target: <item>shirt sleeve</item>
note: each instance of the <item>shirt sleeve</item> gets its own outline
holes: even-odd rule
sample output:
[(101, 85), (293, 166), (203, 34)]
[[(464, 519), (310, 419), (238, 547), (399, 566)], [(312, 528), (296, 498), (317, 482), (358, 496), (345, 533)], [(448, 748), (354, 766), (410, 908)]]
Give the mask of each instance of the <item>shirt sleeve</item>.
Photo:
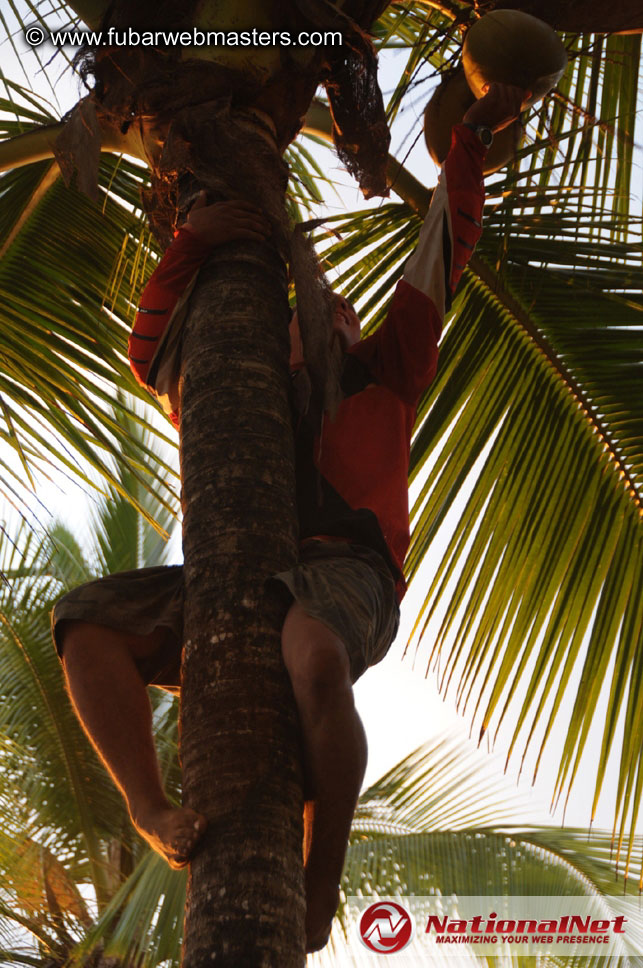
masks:
[(128, 344), (128, 355), (131, 368), (138, 382), (159, 399), (177, 426), (178, 382), (180, 367), (180, 330), (186, 313), (177, 312), (185, 305), (199, 269), (212, 248), (190, 230), (180, 229), (150, 278), (141, 298)]
[(421, 394), (432, 381), (437, 370), (438, 346), (444, 317), (462, 273), (481, 233), (484, 190), (482, 167), (486, 151), (477, 135), (465, 125), (456, 125), (453, 130), (451, 149), (444, 163), (429, 209), (422, 226), (417, 247), (405, 265), (403, 277), (398, 283), (386, 319), (377, 332), (359, 343), (351, 350), (367, 364), (377, 380), (387, 386), (409, 404), (415, 404)]

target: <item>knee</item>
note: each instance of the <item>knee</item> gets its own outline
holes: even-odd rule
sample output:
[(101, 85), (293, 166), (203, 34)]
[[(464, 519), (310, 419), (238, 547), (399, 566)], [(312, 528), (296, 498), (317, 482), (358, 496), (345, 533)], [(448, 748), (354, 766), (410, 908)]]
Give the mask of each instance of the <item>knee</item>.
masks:
[(88, 640), (91, 640), (91, 628), (87, 623), (75, 620), (64, 620), (58, 625), (56, 638), (59, 649), (60, 655), (64, 665), (74, 661), (76, 657), (84, 652)]
[(287, 643), (283, 650), (284, 659), (291, 681), (298, 707), (305, 706), (310, 714), (315, 715), (352, 694), (349, 659), (343, 643), (327, 629), (318, 638), (310, 637)]

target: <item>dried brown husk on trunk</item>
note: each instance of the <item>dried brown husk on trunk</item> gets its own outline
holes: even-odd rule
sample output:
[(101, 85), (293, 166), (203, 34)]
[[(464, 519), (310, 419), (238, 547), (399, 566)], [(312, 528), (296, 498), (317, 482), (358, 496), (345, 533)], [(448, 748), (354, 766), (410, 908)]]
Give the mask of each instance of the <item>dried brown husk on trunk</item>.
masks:
[(68, 115), (65, 126), (54, 142), (54, 154), (66, 185), (69, 186), (76, 173), (76, 187), (95, 202), (99, 199), (98, 182), (102, 135), (93, 98), (87, 97), (79, 102)]
[(341, 10), (324, 0), (295, 0), (296, 6), (305, 19), (319, 31), (340, 31), (343, 35), (344, 45), (327, 47), (326, 55), (327, 71), (323, 79), (333, 120), (332, 135), (339, 157), (359, 184), (367, 199), (377, 195), (388, 196), (386, 169), (390, 139), (383, 101), (377, 78), (377, 56), (366, 32), (389, 3), (378, 0), (358, 0), (344, 4)]
[(298, 406), (303, 415), (308, 414), (319, 431), (324, 410), (333, 419), (342, 397), (340, 382), (344, 353), (339, 340), (332, 340), (334, 301), (333, 292), (324, 274), (311, 239), (302, 226), (297, 226), (292, 236), (290, 266), (295, 285), (299, 326), (309, 382), (309, 395), (302, 393), (300, 380)]
[[(300, 46), (297, 57), (287, 46), (279, 49), (280, 68), (264, 78), (217, 63), (215, 57), (182, 58), (179, 48), (152, 48), (141, 46), (85, 47), (78, 58), (83, 76), (95, 79), (94, 98), (112, 124), (124, 130), (139, 120), (154, 118), (158, 125), (171, 123), (177, 112), (228, 95), (234, 108), (257, 107), (270, 115), (276, 128), (277, 143), (282, 151), (298, 133), (317, 84), (322, 80), (326, 87), (334, 120), (333, 135), (339, 156), (359, 183), (366, 196), (387, 195), (386, 166), (390, 138), (377, 77), (377, 57), (365, 31), (387, 5), (383, 0), (347, 3), (342, 11), (324, 0), (297, 0), (289, 5), (277, 5), (275, 28), (297, 32), (301, 30), (341, 31), (345, 42), (340, 46), (310, 49), (310, 56), (302, 62)], [(148, 30), (153, 23), (155, 31), (189, 29), (197, 22), (203, 3), (192, 0), (178, 9), (166, 0), (157, 8), (148, 0), (134, 8), (123, 0), (118, 0), (108, 10), (101, 28)]]
[(236, 198), (250, 201), (265, 212), (271, 223), (275, 240), (283, 257), (287, 256), (290, 231), (282, 201), (288, 175), (287, 167), (283, 161), (277, 184), (266, 182), (261, 157), (248, 150), (244, 140), (249, 129), (264, 130), (265, 139), (274, 144), (274, 131), (269, 117), (256, 110), (235, 108), (232, 98), (227, 96), (176, 111), (168, 128), (163, 150), (152, 172), (152, 187), (143, 197), (153, 230), (161, 242), (167, 246), (179, 221), (200, 189), (206, 189), (211, 201)]

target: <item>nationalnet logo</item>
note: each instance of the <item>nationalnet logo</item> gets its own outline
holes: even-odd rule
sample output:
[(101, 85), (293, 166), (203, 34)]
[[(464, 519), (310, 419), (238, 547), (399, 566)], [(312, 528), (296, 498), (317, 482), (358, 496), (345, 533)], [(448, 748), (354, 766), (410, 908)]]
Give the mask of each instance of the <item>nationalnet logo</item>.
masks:
[(421, 963), (428, 959), (452, 955), (461, 958), (466, 950), (472, 955), (502, 957), (547, 955), (566, 958), (586, 957), (633, 958), (643, 965), (643, 908), (636, 897), (590, 895), (544, 896), (464, 896), (415, 895), (380, 900), (373, 904), (360, 897), (347, 897), (347, 934), (375, 954), (391, 956), (405, 950), (405, 957), (417, 957)]
[(396, 953), (406, 948), (412, 939), (414, 930), (413, 920), (408, 911), (399, 904), (394, 902), (378, 902), (369, 906), (361, 916), (359, 924), (359, 933), (362, 943), (370, 950), (379, 954), (391, 954)]
[(568, 914), (555, 918), (530, 917), (526, 918), (499, 918), (497, 912), (492, 911), (487, 918), (477, 915), (470, 919), (429, 916), (426, 928), (427, 933), (435, 932), (435, 943), (455, 943), (476, 944), (488, 942), (495, 943), (500, 939), (505, 943), (521, 944), (531, 942), (543, 944), (609, 944), (612, 934), (622, 935), (626, 933), (626, 919), (624, 915), (611, 918), (593, 918), (589, 915), (583, 916)]

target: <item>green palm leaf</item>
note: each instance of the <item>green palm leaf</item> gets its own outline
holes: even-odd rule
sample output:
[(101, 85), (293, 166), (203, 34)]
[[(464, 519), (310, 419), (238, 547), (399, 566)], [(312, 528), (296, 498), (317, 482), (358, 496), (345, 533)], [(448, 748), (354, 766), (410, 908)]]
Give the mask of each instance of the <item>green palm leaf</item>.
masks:
[[(608, 893), (613, 885), (613, 868), (608, 851), (609, 834), (597, 833), (589, 841), (586, 832), (554, 827), (515, 826), (517, 818), (528, 813), (524, 802), (491, 772), (487, 759), (483, 773), (478, 752), (462, 748), (461, 738), (443, 736), (408, 756), (361, 795), (355, 819), (342, 882), (344, 896), (394, 896), (431, 893), (471, 895), (580, 895)], [(81, 963), (96, 946), (105, 944), (104, 954), (151, 967), (161, 962), (180, 963), (181, 925), (186, 877), (171, 871), (161, 859), (150, 853), (144, 857), (75, 953), (75, 963)], [(312, 964), (336, 963), (341, 954), (357, 959), (354, 946), (347, 948), (340, 926), (341, 914), (329, 950), (311, 958)], [(640, 867), (641, 843), (637, 841), (634, 852)], [(604, 899), (609, 910), (610, 897)]]
[[(639, 946), (643, 937), (643, 922), (635, 904), (622, 908), (623, 891), (615, 891), (609, 833), (600, 831), (588, 837), (587, 831), (554, 827), (503, 825), (503, 816), (520, 809), (518, 797), (507, 799), (507, 789), (495, 779), (482, 780), (475, 756), (461, 748), (461, 741), (446, 736), (410, 755), (361, 795), (342, 881), (343, 897), (386, 898), (425, 895), (452, 896), (602, 896), (607, 919), (627, 910), (632, 945)], [(345, 909), (334, 929), (332, 950), (316, 956), (315, 963), (322, 965), (336, 961), (344, 954), (361, 963), (355, 951), (354, 934)], [(550, 954), (539, 957), (511, 956), (516, 965), (557, 964), (556, 956)], [(641, 838), (632, 845), (638, 871), (641, 864)], [(454, 788), (463, 806), (454, 815)], [(604, 959), (580, 959), (578, 963), (600, 965)], [(494, 813), (492, 824), (483, 825), (488, 812)], [(627, 892), (632, 900), (638, 895), (632, 884)], [(472, 963), (479, 963), (479, 957), (472, 954)], [(491, 967), (496, 959), (487, 958)]]
[(4, 796), (10, 801), (28, 804), (32, 834), (49, 829), (56, 830), (57, 849), (72, 853), (82, 850), (98, 895), (104, 899), (105, 882), (104, 861), (99, 841), (99, 831), (119, 833), (123, 822), (123, 808), (118, 795), (90, 747), (71, 708), (65, 689), (59, 661), (52, 647), (48, 627), (48, 613), (60, 586), (49, 580), (28, 583), (30, 588), (20, 581), (3, 593), (0, 605), (0, 632), (3, 660), (0, 670), (0, 687), (4, 711), (1, 734), (11, 740), (12, 747), (3, 755)]
[[(570, 65), (556, 90), (533, 108), (526, 119), (527, 144), (535, 146), (528, 169), (530, 190), (552, 186), (557, 193), (572, 186), (583, 186), (583, 204), (597, 213), (610, 208), (615, 215), (628, 216), (632, 191), (633, 155), (641, 45), (641, 35), (603, 37), (598, 34), (563, 35)], [(398, 138), (403, 144), (417, 135), (417, 120), (429, 98), (437, 80), (460, 62), (462, 41), (461, 26), (473, 23), (479, 14), (474, 4), (410, 1), (390, 5), (379, 20), (375, 30), (380, 51), (400, 49), (405, 53), (405, 62), (398, 69), (399, 80), (390, 98), (387, 110), (391, 120), (399, 115)], [(404, 121), (404, 112), (414, 120)]]
[[(412, 456), (414, 534), (406, 570), (417, 586), (451, 508), (457, 517), (445, 554), (431, 577), (417, 628), (437, 617), (432, 657), (439, 659), (442, 684), (458, 681), (457, 701), (475, 716), (481, 731), (507, 722), (513, 747), (542, 749), (558, 723), (567, 728), (555, 796), (563, 795), (577, 774), (602, 683), (607, 681), (608, 703), (596, 776), (596, 801), (610, 752), (620, 747), (621, 764), (617, 795), (619, 837), (635, 820), (641, 800), (641, 713), (637, 701), (642, 649), (640, 518), (641, 411), (637, 383), (641, 346), (641, 222), (630, 217), (636, 101), (640, 68), (640, 36), (565, 37), (572, 63), (559, 89), (533, 111), (528, 124), (529, 141), (508, 173), (493, 180), (485, 237), (465, 279), (443, 342), (440, 376), (421, 405)], [(113, 460), (124, 458), (135, 482), (149, 487), (146, 449), (126, 450), (124, 397), (113, 406), (112, 386), (138, 393), (126, 366), (123, 347), (138, 290), (156, 255), (139, 219), (138, 194), (145, 172), (127, 159), (103, 158), (101, 170), (101, 221), (90, 203), (62, 187), (48, 161), (12, 171), (0, 179), (2, 236), (10, 241), (0, 259), (5, 367), (0, 375), (0, 432), (14, 453), (2, 463), (7, 497), (20, 497), (21, 482), (52, 463), (76, 473), (78, 453), (122, 492)], [(419, 223), (409, 207), (388, 205), (331, 223), (344, 237), (323, 251), (373, 326), (379, 322), (402, 262), (414, 245)], [(438, 7), (412, 2), (388, 6), (375, 30), (380, 50), (403, 48), (403, 65), (389, 105), (390, 118), (416, 119), (435, 75), (459, 57), (458, 16), (471, 19), (471, 5), (444, 1)], [(7, 138), (52, 119), (14, 86), (4, 106), (11, 115), (3, 124)], [(292, 205), (312, 203), (321, 180), (320, 164), (296, 146)], [(570, 691), (575, 697), (571, 713), (561, 703)], [(625, 720), (624, 740), (617, 739), (620, 714)], [(49, 434), (59, 434), (55, 456)]]
[[(90, 883), (101, 908), (121, 883), (117, 856), (141, 852), (140, 842), (132, 834), (121, 797), (85, 737), (64, 688), (61, 665), (51, 643), (48, 615), (56, 599), (71, 587), (108, 571), (164, 562), (166, 544), (159, 548), (159, 529), (170, 529), (176, 518), (152, 493), (138, 483), (125, 463), (116, 487), (96, 505), (92, 521), (94, 540), (89, 562), (73, 533), (58, 523), (41, 539), (24, 524), (12, 540), (3, 543), (0, 568), (5, 580), (0, 586), (0, 693), (3, 697), (0, 756), (3, 782), (0, 786), (0, 806), (6, 838), (0, 843), (0, 871), (6, 871), (4, 884), (13, 901), (6, 911), (33, 919), (33, 903), (27, 896), (32, 851), (54, 851), (65, 867), (60, 871), (47, 852), (42, 884), (49, 904), (70, 898), (70, 950), (87, 930), (87, 913), (76, 903), (71, 884)], [(161, 758), (170, 796), (178, 796), (179, 774), (176, 758), (176, 707), (160, 704), (155, 715), (164, 740)], [(152, 447), (133, 420), (128, 428), (130, 446)], [(139, 498), (150, 524), (134, 510), (131, 501), (121, 495), (126, 489)], [(55, 923), (51, 943), (61, 939), (62, 925)], [(106, 540), (107, 533), (114, 534), (113, 544)]]
[[(3, 294), (1, 350), (4, 364), (0, 376), (0, 438), (14, 450), (27, 482), (53, 465), (93, 485), (92, 471), (99, 473), (114, 489), (120, 486), (113, 462), (126, 460), (131, 476), (144, 488), (152, 485), (145, 467), (151, 455), (148, 448), (133, 448), (123, 422), (126, 416), (141, 424), (123, 398), (115, 398), (113, 387), (142, 396), (126, 361), (127, 325), (133, 317), (137, 289), (151, 265), (140, 245), (141, 220), (132, 207), (138, 204), (141, 168), (129, 162), (104, 159), (101, 170), (102, 210), (75, 191), (65, 188), (54, 164), (44, 161), (6, 173), (0, 180), (3, 203), (0, 224), (0, 290)], [(171, 468), (164, 466), (163, 500), (168, 507), (174, 493)], [(7, 135), (27, 123), (1, 122)], [(61, 443), (52, 448), (52, 433)], [(3, 101), (0, 108), (8, 110), (10, 103)]]
[[(101, 201), (98, 207), (74, 190), (64, 186), (56, 164), (46, 160), (10, 171), (0, 177), (3, 204), (0, 225), (0, 291), (4, 295), (0, 344), (4, 364), (0, 376), (0, 438), (15, 452), (16, 460), (5, 467), (5, 494), (20, 498), (24, 481), (34, 487), (34, 475), (48, 473), (50, 465), (93, 485), (96, 471), (113, 489), (120, 486), (113, 462), (126, 461), (130, 487), (121, 492), (130, 496), (138, 511), (144, 510), (139, 493), (153, 486), (150, 445), (131, 446), (130, 426), (133, 421), (141, 427), (146, 419), (129, 406), (124, 392), (149, 399), (133, 378), (126, 359), (126, 342), (140, 292), (159, 254), (141, 220), (140, 190), (148, 181), (143, 167), (125, 159), (103, 154), (100, 173)], [(327, 178), (303, 145), (295, 145), (287, 152), (293, 175), (289, 206), (293, 220), (320, 201), (319, 186)], [(13, 109), (19, 119), (0, 120), (0, 136), (11, 137), (52, 122), (52, 118), (16, 102), (0, 99), (0, 115)], [(157, 494), (168, 509), (175, 501), (175, 475), (169, 465), (157, 462)], [(61, 444), (52, 448), (52, 432)], [(175, 442), (156, 431), (154, 437)]]
[[(409, 579), (418, 576), (450, 511), (468, 495), (441, 561), (427, 586), (416, 626), (425, 631), (444, 603), (442, 622), (431, 626), (433, 658), (440, 661), (442, 685), (456, 681), (459, 706), (478, 714), (482, 734), (493, 720), (497, 729), (510, 708), (514, 744), (523, 725), (528, 725), (525, 753), (540, 721), (547, 719), (540, 755), (555, 722), (576, 662), (584, 663), (559, 772), (557, 795), (574, 780), (606, 675), (611, 688), (596, 785), (595, 808), (626, 695), (636, 696), (641, 635), (641, 505), (639, 491), (643, 418), (638, 382), (643, 302), (638, 289), (641, 242), (606, 240), (624, 224), (618, 216), (588, 214), (581, 225), (570, 211), (536, 212), (526, 191), (512, 201), (512, 236), (504, 235), (506, 203), (490, 205), (484, 237), (467, 273), (441, 347), (439, 376), (420, 405), (411, 459), (413, 537), (406, 566)], [(339, 281), (371, 316), (368, 328), (380, 320), (404, 259), (414, 246), (418, 222), (406, 206), (387, 205), (369, 214), (369, 252), (361, 254), (362, 218), (359, 214), (331, 220), (341, 239), (323, 249), (329, 265), (348, 265)], [(640, 797), (635, 785), (640, 749), (637, 705), (629, 700), (617, 804), (621, 828), (637, 813)], [(628, 220), (628, 233), (640, 231), (640, 222)]]

